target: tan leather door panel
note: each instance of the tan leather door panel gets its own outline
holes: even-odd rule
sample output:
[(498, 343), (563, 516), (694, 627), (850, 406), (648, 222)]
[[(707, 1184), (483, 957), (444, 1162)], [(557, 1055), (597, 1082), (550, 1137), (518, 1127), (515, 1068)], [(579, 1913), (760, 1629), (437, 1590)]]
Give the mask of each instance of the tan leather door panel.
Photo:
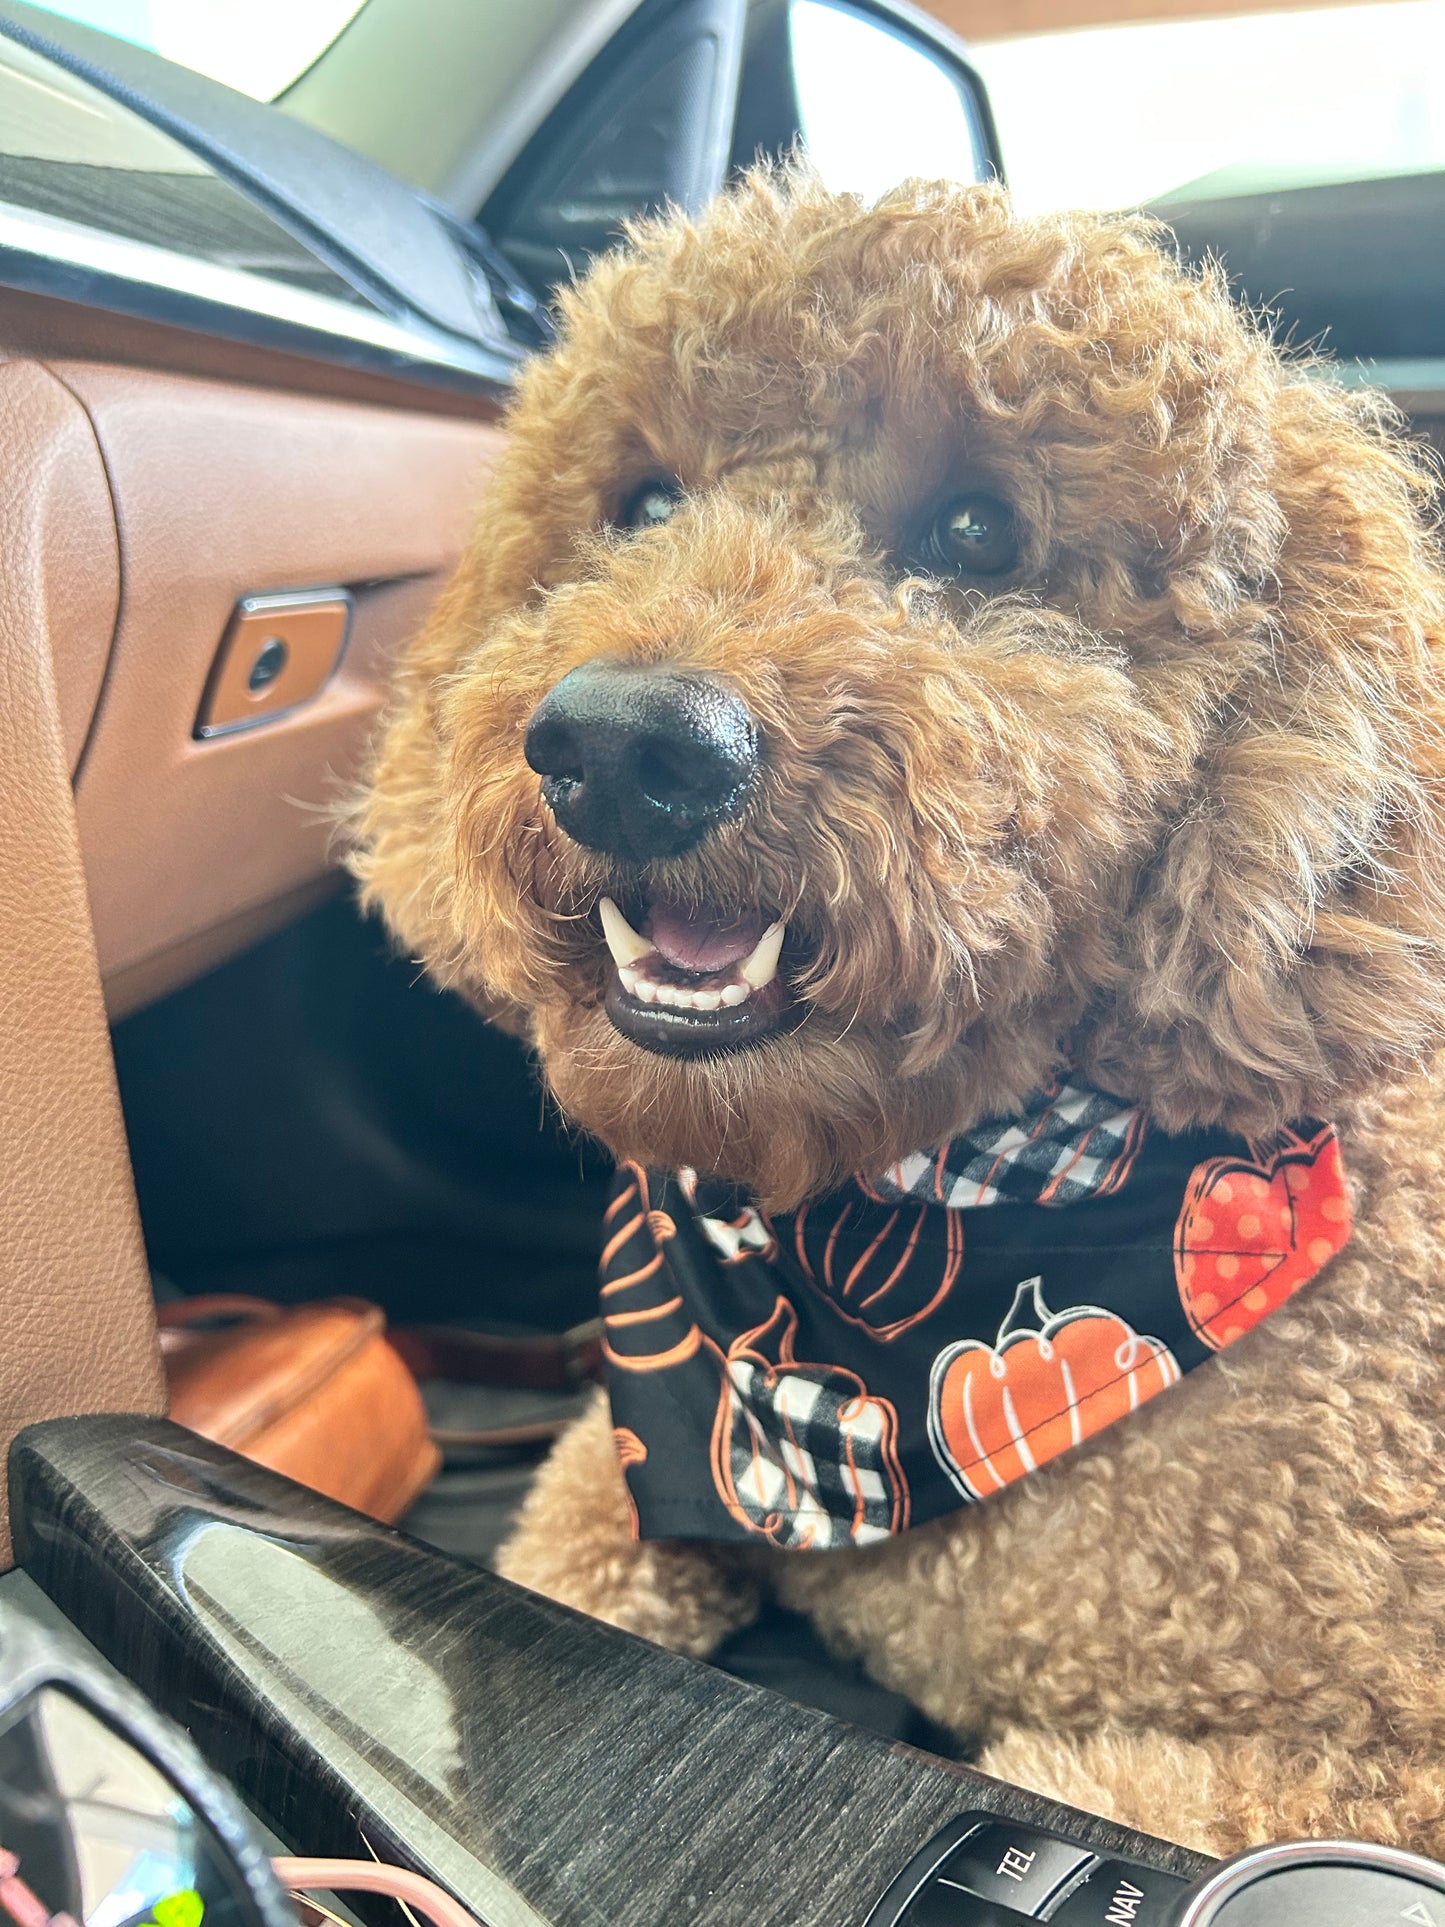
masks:
[[(110, 479), (120, 534), (122, 596), (111, 661), (77, 782), (77, 806), (98, 949), (112, 1015), (122, 1014), (260, 935), (303, 903), (326, 876), (330, 828), (324, 810), (352, 774), (378, 707), (386, 660), (420, 621), (460, 551), (483, 474), (500, 441), (489, 424), (97, 364), (57, 363), (54, 370), (89, 412)], [(333, 585), (353, 587), (357, 607), (351, 640), (336, 676), (313, 702), (255, 731), (204, 742), (191, 735), (212, 663), (238, 597), (255, 592)]]

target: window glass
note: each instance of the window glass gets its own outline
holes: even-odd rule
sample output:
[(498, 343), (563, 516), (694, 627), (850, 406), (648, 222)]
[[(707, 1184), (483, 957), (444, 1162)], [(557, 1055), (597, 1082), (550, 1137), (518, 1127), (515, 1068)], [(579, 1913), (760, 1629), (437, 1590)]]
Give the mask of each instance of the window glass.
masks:
[(1379, 0), (1374, 4), (1103, 27), (977, 42), (969, 50), (990, 92), (1014, 199), (1023, 212), (1068, 207), (1120, 208), (1162, 201), (1185, 201), (1445, 169), (1445, 0)]
[(325, 50), (360, 9), (365, 0), (37, 0), (49, 11), (103, 30), (209, 76), (257, 99), (270, 100), (282, 92)]
[(829, 188), (857, 192), (871, 201), (909, 176), (971, 180), (982, 179), (985, 169), (980, 132), (957, 80), (922, 44), (890, 30), (884, 22), (831, 0), (793, 0), (788, 21), (803, 141), (812, 162)]

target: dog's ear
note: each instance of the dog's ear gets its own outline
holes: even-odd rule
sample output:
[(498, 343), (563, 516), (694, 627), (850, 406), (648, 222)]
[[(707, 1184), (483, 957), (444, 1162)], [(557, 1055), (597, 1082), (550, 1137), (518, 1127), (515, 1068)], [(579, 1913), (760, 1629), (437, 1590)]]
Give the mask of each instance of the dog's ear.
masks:
[(1293, 1116), (1320, 1115), (1428, 1055), (1445, 1031), (1445, 705), (1441, 568), (1430, 518), (1431, 477), (1423, 459), (1396, 437), (1383, 405), (1300, 375), (1281, 372), (1268, 439), (1274, 473), (1258, 477), (1280, 519), (1279, 553), (1233, 633), (1218, 635), (1214, 647), (1240, 664), (1208, 725), (1188, 789), (1137, 889), (1123, 930), (1122, 980), (1085, 1051), (1098, 1080), (1146, 1095), (1167, 1128), (1208, 1120), (1259, 1130)]
[(382, 914), (395, 941), (438, 982), (462, 995), (494, 1023), (521, 1036), (528, 1034), (525, 1013), (492, 993), (468, 948), (455, 916), (457, 854), (445, 732), (437, 715), (452, 678), (478, 638), (485, 601), (486, 553), (478, 530), (461, 565), (395, 670), (386, 716), (373, 747), (366, 781), (345, 798), (338, 809), (337, 838), (366, 910)]

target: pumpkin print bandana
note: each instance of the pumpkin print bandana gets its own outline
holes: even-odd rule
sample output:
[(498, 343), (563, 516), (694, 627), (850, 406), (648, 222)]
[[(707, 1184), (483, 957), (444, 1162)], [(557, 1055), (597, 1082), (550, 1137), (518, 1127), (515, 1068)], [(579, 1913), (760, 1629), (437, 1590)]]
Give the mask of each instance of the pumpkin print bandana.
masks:
[(722, 1181), (621, 1167), (606, 1216), (600, 1299), (615, 1438), (639, 1537), (769, 1542), (798, 1550), (865, 1544), (992, 1495), (1131, 1413), (1266, 1318), (1342, 1249), (1350, 1234), (1350, 1207), (1337, 1136), (1331, 1126), (1306, 1120), (1264, 1142), (1213, 1130), (1166, 1136), (1138, 1106), (1072, 1081), (1044, 1090), (1022, 1118), (983, 1126), (791, 1213), (766, 1218), (742, 1191)]

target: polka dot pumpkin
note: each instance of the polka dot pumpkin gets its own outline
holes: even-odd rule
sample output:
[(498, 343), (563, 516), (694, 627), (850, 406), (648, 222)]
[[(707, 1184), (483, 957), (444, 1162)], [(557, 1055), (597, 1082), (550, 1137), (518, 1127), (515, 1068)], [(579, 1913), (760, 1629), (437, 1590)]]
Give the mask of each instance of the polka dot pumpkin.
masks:
[(1174, 1250), (1176, 1279), (1183, 1308), (1197, 1336), (1214, 1350), (1229, 1345), (1266, 1318), (1344, 1247), (1351, 1230), (1350, 1205), (1338, 1140), (1327, 1125), (1308, 1138), (1289, 1131), (1266, 1150), (1255, 1146), (1255, 1161), (1219, 1157), (1202, 1163), (1192, 1172), (1176, 1227)]

